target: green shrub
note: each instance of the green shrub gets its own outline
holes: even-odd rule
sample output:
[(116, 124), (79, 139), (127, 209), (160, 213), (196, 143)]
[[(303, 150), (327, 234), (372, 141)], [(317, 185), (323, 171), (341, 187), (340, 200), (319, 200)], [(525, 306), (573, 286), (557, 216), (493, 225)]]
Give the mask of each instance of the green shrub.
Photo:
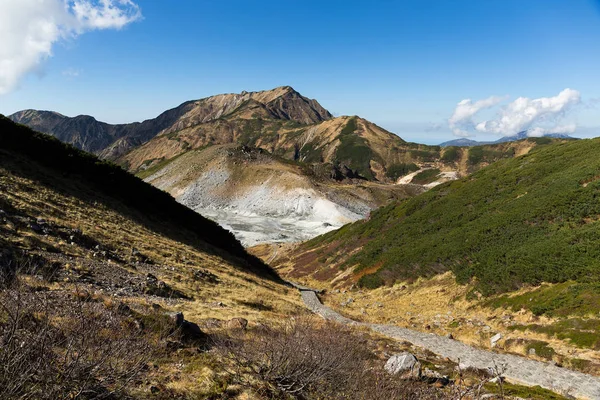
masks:
[(400, 163), (396, 164), (392, 164), (386, 171), (386, 176), (394, 180), (396, 180), (400, 177), (419, 170), (419, 168), (416, 164), (412, 163)]
[(357, 127), (356, 118), (351, 118), (341, 132), (340, 137), (340, 144), (336, 151), (336, 161), (340, 163), (344, 164), (364, 178), (373, 180), (374, 176), (370, 168), (370, 163), (374, 155), (371, 149), (363, 138), (355, 134)]
[(413, 177), (411, 183), (424, 185), (427, 184), (431, 183), (437, 180), (438, 175), (440, 174), (440, 170), (438, 169), (430, 169), (423, 171)]
[(541, 341), (530, 341), (526, 346), (526, 351), (528, 352), (533, 349), (536, 355), (542, 358), (546, 359), (551, 360), (555, 354), (555, 350), (549, 346), (547, 342)]
[(457, 147), (451, 146), (453, 147), (448, 147), (445, 149), (441, 159), (442, 159), (443, 162), (449, 163), (453, 163), (459, 160), (460, 156), (460, 149)]

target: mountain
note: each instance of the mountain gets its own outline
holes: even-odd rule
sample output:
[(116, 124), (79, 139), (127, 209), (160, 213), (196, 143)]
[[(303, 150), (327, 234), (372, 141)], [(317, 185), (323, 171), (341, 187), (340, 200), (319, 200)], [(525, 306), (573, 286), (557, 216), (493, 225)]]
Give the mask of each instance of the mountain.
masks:
[[(495, 141), (477, 141), (469, 139), (463, 138), (453, 140), (444, 142), (439, 145), (441, 147), (451, 147), (449, 146), (466, 147), (477, 146), (481, 145), (494, 144), (510, 142), (522, 140), (529, 138), (527, 131), (522, 131), (515, 135), (503, 137)], [(549, 133), (541, 136), (541, 137), (555, 139), (576, 139), (564, 134)]]
[(35, 130), (53, 135), (62, 141), (73, 145), (78, 148), (98, 155), (104, 158), (113, 160), (126, 153), (133, 148), (149, 140), (161, 132), (170, 133), (198, 124), (218, 119), (242, 107), (246, 110), (252, 110), (259, 115), (305, 124), (315, 123), (332, 118), (331, 114), (315, 101), (304, 97), (290, 87), (281, 87), (269, 91), (235, 94), (225, 94), (194, 101), (189, 101), (163, 113), (156, 118), (137, 123), (113, 125), (101, 122), (90, 116), (79, 116), (71, 118), (54, 112), (31, 110), (24, 110), (9, 116), (12, 121), (26, 125)]
[[(527, 131), (523, 131), (513, 136), (506, 136), (499, 139), (493, 143), (501, 143), (513, 141), (521, 140), (525, 139), (529, 137)], [(548, 133), (550, 134), (545, 134), (540, 137), (546, 138), (559, 139), (564, 139), (573, 140), (573, 138), (568, 135), (564, 134)]]
[(439, 144), (440, 147), (448, 147), (452, 146), (463, 147), (477, 146), (478, 145), (488, 144), (492, 142), (489, 142), (477, 141), (465, 138), (459, 138), (461, 139), (457, 139), (449, 141), (444, 142)]

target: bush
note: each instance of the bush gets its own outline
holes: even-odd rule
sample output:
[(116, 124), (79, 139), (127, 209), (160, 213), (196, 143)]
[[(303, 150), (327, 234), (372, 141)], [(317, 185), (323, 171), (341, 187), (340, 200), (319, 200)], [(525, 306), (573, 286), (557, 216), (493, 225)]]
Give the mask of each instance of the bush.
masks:
[(451, 163), (456, 162), (460, 157), (459, 147), (449, 147), (447, 148), (446, 148), (441, 158), (443, 162)]
[(416, 164), (412, 163), (400, 163), (398, 164), (394, 164), (389, 167), (386, 172), (386, 176), (394, 180), (396, 180), (400, 177), (419, 170), (419, 168)]
[(436, 181), (439, 174), (440, 174), (440, 170), (438, 169), (429, 169), (424, 171), (423, 171), (418, 174), (412, 179), (411, 183), (424, 185)]
[(364, 340), (346, 329), (331, 323), (318, 323), (310, 319), (297, 319), (272, 327), (263, 326), (246, 334), (240, 333), (217, 340), (216, 347), (230, 362), (229, 374), (241, 384), (249, 386), (256, 382), (265, 382), (270, 386), (259, 388), (261, 397), (273, 398), (285, 394), (304, 399), (417, 399), (440, 398), (435, 389), (417, 381), (404, 381), (386, 373), (383, 369), (383, 365), (376, 365), (377, 361)]
[(20, 399), (79, 399), (124, 398), (132, 380), (141, 374), (154, 351), (151, 341), (136, 329), (135, 325), (117, 313), (107, 310), (103, 304), (75, 299), (67, 304), (64, 299), (60, 301), (50, 293), (31, 293), (17, 282), (11, 288), (0, 291), (0, 391), (0, 396), (3, 400)]

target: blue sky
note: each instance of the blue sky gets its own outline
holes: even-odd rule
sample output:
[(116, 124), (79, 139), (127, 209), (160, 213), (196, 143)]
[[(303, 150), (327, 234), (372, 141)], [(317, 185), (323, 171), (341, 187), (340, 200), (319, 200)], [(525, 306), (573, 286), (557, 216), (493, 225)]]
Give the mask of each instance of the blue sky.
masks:
[(549, 129), (576, 125), (575, 136), (600, 136), (600, 50), (600, 3), (592, 0), (501, 0), (313, 1), (133, 0), (143, 17), (116, 27), (121, 29), (78, 28), (74, 34), (52, 41), (52, 54), (28, 70), (9, 91), (0, 96), (0, 113), (8, 114), (26, 108), (54, 110), (70, 116), (87, 113), (110, 123), (132, 122), (150, 118), (185, 101), (222, 93), (268, 89), (289, 84), (305, 96), (314, 98), (336, 115), (360, 115), (413, 142), (436, 143), (456, 137), (447, 123), (459, 102), (466, 99), (479, 100), (499, 96), (503, 100), (464, 119), (465, 133), (479, 140), (494, 140), (506, 131), (476, 130), (475, 123), (494, 119), (519, 96), (534, 99), (552, 97), (569, 87), (580, 95), (561, 110), (541, 114), (541, 119), (520, 126), (532, 127), (537, 122)]

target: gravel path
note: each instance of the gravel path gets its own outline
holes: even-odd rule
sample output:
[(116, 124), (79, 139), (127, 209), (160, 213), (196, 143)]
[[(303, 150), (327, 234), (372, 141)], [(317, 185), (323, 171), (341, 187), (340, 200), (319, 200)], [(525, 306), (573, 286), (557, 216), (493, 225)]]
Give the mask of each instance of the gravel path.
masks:
[(391, 325), (360, 323), (343, 316), (321, 303), (315, 291), (299, 285), (291, 284), (300, 290), (302, 298), (306, 306), (313, 312), (320, 315), (325, 319), (335, 321), (343, 324), (367, 326), (372, 330), (391, 338), (410, 342), (415, 345), (426, 349), (440, 356), (448, 358), (464, 367), (472, 367), (480, 369), (486, 369), (496, 365), (505, 367), (504, 377), (511, 382), (528, 386), (539, 386), (556, 392), (573, 396), (584, 399), (600, 399), (600, 378), (560, 367), (547, 363), (536, 361), (513, 355), (500, 354), (475, 348), (451, 339), (433, 334), (419, 332)]

